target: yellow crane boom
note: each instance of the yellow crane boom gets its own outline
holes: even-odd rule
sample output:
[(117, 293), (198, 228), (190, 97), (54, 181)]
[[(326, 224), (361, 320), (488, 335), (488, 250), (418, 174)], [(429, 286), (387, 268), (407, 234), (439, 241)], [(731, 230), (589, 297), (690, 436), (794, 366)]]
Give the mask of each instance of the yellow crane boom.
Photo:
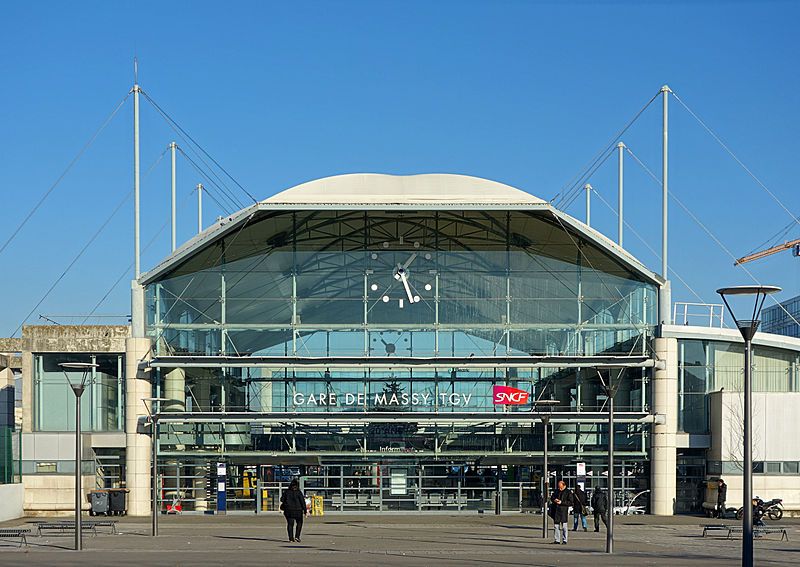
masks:
[(792, 248), (795, 256), (800, 256), (800, 239), (797, 239), (785, 242), (782, 244), (760, 251), (751, 254), (738, 259), (734, 263), (734, 265), (740, 265), (755, 260)]

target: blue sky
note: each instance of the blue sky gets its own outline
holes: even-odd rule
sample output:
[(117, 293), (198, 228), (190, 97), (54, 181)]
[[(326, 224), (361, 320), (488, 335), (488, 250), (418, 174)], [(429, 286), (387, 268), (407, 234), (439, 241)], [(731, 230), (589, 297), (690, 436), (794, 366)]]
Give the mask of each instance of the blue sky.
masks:
[[(132, 58), (138, 56), (141, 87), (259, 200), (303, 181), (346, 172), (463, 173), (502, 181), (547, 199), (553, 197), (665, 82), (700, 115), (794, 214), (800, 214), (797, 185), (800, 154), (796, 26), (800, 5), (788, 2), (181, 2), (9, 2), (0, 21), (0, 191), (4, 200), (0, 242), (4, 242), (132, 86)], [(0, 257), (0, 337), (11, 334), (132, 187), (132, 103), (130, 99)], [(700, 127), (673, 98), (670, 116), (670, 188), (736, 256), (747, 254), (792, 220)], [(88, 314), (132, 261), (132, 204), (130, 200), (32, 316)], [(144, 175), (175, 137), (153, 109), (142, 100), (142, 241), (156, 239), (141, 259), (145, 271), (169, 253), (169, 230), (159, 231), (169, 217), (169, 163), (165, 158)], [(706, 301), (716, 301), (717, 286), (753, 282), (672, 200), (670, 265)], [(660, 251), (660, 188), (630, 158), (626, 163), (626, 219), (651, 247)], [(660, 174), (660, 105), (652, 106), (623, 138), (646, 165)], [(800, 260), (785, 252), (748, 266), (759, 281), (784, 286), (783, 299), (800, 292)], [(193, 234), (196, 224), (192, 188), (201, 179), (179, 159), (179, 243)], [(104, 314), (129, 314), (129, 277), (125, 277), (96, 312)], [(616, 203), (616, 165), (609, 160), (590, 181), (611, 204)], [(591, 223), (614, 239), (617, 217), (595, 198)], [(661, 260), (629, 231), (625, 247), (656, 271)], [(685, 286), (674, 281), (674, 300), (697, 300)], [(224, 212), (206, 199), (206, 224)], [(582, 197), (566, 210), (581, 219), (584, 215)], [(797, 225), (785, 237), (800, 238)]]

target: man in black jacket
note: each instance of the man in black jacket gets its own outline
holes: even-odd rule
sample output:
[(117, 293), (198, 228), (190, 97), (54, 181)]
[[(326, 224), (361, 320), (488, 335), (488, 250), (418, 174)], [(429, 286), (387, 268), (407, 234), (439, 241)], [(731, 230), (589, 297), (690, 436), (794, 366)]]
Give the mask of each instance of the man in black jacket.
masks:
[(608, 528), (606, 517), (607, 509), (607, 497), (605, 491), (600, 488), (596, 488), (593, 492), (591, 499), (591, 505), (593, 510), (594, 520), (594, 531), (598, 533), (601, 519), (606, 528)]
[(571, 492), (566, 486), (564, 481), (560, 480), (551, 498), (550, 514), (554, 523), (554, 539), (553, 544), (562, 544), (566, 545), (568, 540), (568, 529), (567, 525), (569, 514), (569, 509), (573, 502), (573, 497)]

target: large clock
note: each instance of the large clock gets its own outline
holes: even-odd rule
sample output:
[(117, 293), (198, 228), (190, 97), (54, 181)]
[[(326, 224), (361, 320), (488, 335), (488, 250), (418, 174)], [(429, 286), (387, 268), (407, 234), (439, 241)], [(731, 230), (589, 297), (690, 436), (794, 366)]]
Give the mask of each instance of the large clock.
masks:
[(400, 309), (431, 299), (434, 291), (435, 277), (433, 254), (423, 248), (419, 240), (409, 244), (401, 239), (396, 243), (385, 241), (379, 249), (368, 252), (369, 256), (367, 275), (367, 295), (369, 299), (386, 303), (394, 302)]

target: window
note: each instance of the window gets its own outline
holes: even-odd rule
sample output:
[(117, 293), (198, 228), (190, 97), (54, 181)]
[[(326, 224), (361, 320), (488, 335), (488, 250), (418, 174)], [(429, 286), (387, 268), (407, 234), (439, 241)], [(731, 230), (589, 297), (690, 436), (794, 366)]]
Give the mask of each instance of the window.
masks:
[(42, 474), (45, 473), (57, 473), (57, 462), (36, 462), (36, 473)]
[(124, 427), (124, 355), (119, 354), (61, 353), (34, 354), (34, 431), (73, 431), (75, 426), (75, 399), (68, 382), (80, 383), (84, 371), (72, 371), (68, 373), (69, 382), (59, 364), (65, 362), (92, 362), (99, 365), (86, 376), (86, 388), (81, 398), (81, 424), (84, 431), (121, 431)]
[(783, 463), (783, 472), (786, 474), (796, 474), (800, 473), (800, 462), (796, 461), (787, 461)]
[(782, 462), (766, 462), (766, 474), (781, 474), (781, 468)]

